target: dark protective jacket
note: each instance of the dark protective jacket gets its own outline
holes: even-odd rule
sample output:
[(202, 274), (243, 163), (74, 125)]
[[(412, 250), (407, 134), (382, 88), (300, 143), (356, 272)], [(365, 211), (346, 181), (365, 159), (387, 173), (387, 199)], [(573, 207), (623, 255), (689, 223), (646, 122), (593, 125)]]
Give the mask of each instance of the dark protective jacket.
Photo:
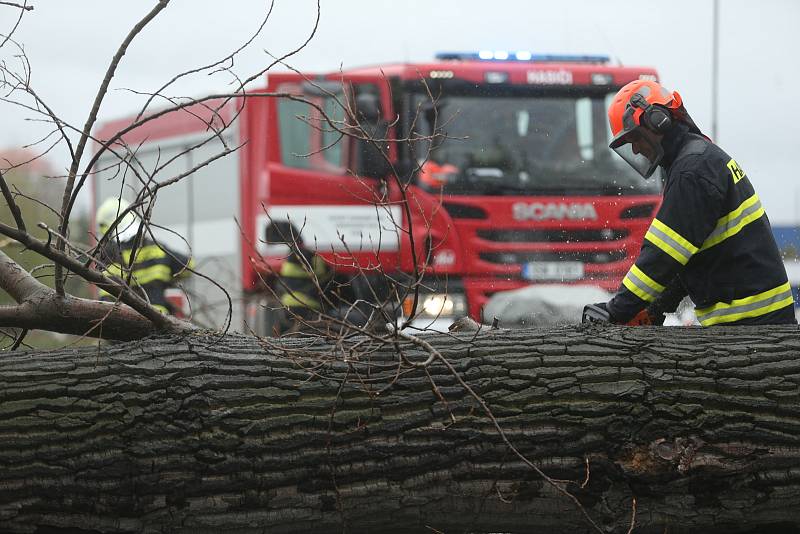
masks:
[[(193, 268), (193, 261), (189, 258), (145, 239), (138, 248), (134, 249), (134, 238), (128, 241), (117, 243), (110, 242), (104, 251), (102, 258), (106, 265), (105, 274), (115, 278), (125, 280), (131, 273), (131, 285), (139, 290), (152, 306), (164, 313), (175, 313), (165, 295), (165, 290), (169, 287), (174, 285), (177, 280), (186, 276), (190, 273), (189, 269)], [(100, 296), (102, 300), (114, 300), (113, 296), (100, 289)], [(135, 259), (131, 266), (132, 255)]]
[(281, 304), (295, 312), (312, 311), (321, 311), (322, 306), (320, 288), (324, 291), (333, 274), (324, 259), (307, 249), (302, 248), (298, 251), (294, 251), (283, 261), (279, 275), (278, 291)]
[(796, 324), (791, 288), (764, 209), (748, 177), (735, 160), (706, 138), (691, 132), (679, 122), (663, 139), (665, 154), (661, 164), (666, 173), (662, 204), (646, 235), (638, 258), (625, 277), (619, 291), (607, 305), (614, 322), (625, 323), (644, 308), (668, 296), (672, 306), (662, 306), (661, 311), (672, 311), (686, 293), (694, 303), (698, 320), (704, 326), (742, 324)]

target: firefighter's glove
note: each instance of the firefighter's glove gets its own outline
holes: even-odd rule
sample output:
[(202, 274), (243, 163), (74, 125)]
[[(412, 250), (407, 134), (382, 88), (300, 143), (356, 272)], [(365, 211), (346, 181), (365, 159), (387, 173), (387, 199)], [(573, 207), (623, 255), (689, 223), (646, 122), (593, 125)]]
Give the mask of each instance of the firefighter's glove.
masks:
[(606, 303), (599, 303), (595, 304), (590, 304), (585, 306), (583, 310), (582, 319), (582, 324), (613, 324), (614, 322), (607, 308)]

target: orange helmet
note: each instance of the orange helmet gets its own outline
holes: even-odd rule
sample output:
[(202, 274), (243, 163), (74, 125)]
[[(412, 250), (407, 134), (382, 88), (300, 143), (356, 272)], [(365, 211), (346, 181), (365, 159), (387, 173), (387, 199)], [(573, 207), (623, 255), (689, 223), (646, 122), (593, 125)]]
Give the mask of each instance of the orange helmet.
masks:
[(440, 165), (432, 160), (427, 160), (420, 169), (418, 176), (421, 185), (434, 189), (443, 187), (447, 183), (458, 177), (459, 170), (456, 166), (446, 163)]
[(677, 112), (682, 109), (682, 99), (678, 93), (669, 91), (655, 81), (637, 80), (629, 83), (620, 89), (613, 99), (608, 111), (608, 116), (613, 138), (609, 146), (645, 178), (651, 176), (663, 157), (663, 149), (660, 143), (660, 138), (653, 134), (662, 135), (668, 131), (681, 113)]

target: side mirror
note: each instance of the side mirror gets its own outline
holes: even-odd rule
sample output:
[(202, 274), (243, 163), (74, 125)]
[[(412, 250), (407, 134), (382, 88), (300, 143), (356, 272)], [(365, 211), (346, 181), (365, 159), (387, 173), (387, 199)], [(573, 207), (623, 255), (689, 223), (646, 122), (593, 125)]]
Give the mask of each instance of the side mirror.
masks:
[[(357, 165), (356, 173), (361, 176), (378, 179), (387, 177), (391, 171), (391, 166), (388, 162), (384, 154), (376, 147), (374, 143), (367, 140), (358, 140), (356, 147), (356, 159)], [(382, 137), (386, 135), (386, 128), (380, 128), (377, 130), (383, 130), (383, 134), (379, 134), (375, 137)]]
[(361, 93), (356, 98), (356, 109), (359, 116), (359, 120), (371, 125), (373, 125), (379, 122), (381, 117), (380, 104), (378, 96), (371, 93)]
[(401, 182), (405, 184), (410, 183), (414, 177), (414, 175), (418, 168), (418, 164), (412, 159), (405, 158), (398, 161), (395, 165), (395, 169)]

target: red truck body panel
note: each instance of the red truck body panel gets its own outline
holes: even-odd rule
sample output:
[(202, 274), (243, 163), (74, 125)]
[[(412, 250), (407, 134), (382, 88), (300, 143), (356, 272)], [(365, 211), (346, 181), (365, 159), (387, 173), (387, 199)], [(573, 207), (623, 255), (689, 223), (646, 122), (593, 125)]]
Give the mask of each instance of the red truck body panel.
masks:
[[(613, 291), (636, 258), (644, 235), (661, 200), (657, 194), (595, 195), (501, 195), (465, 194), (444, 196), (412, 184), (407, 190), (418, 257), (425, 257), (429, 246), (431, 262), (421, 267), (430, 273), (458, 280), (466, 296), (469, 314), (477, 319), (491, 294), (535, 283), (525, 270), (538, 262), (566, 261), (581, 265), (582, 275), (566, 283), (593, 284)], [(309, 146), (320, 153), (308, 155), (306, 168), (287, 166), (283, 160), (278, 97), (248, 96), (223, 101), (216, 99), (160, 116), (121, 136), (130, 146), (198, 135), (208, 131), (208, 123), (236, 121), (238, 136), (238, 214), (242, 242), (239, 264), (242, 293), (255, 292), (277, 264), (261, 243), (266, 211), (273, 210), (275, 214), (300, 213), (307, 208), (328, 218), (326, 222), (346, 219), (348, 206), (362, 217), (374, 197), (377, 180), (358, 178), (334, 165), (329, 173), (324, 170), (322, 146)], [(649, 68), (563, 62), (530, 63), (524, 62), (439, 61), (430, 63), (377, 65), (321, 75), (286, 73), (270, 74), (266, 86), (249, 93), (288, 92), (300, 96), (307, 81), (334, 81), (351, 87), (369, 84), (379, 89), (382, 118), (389, 124), (388, 139), (397, 134), (402, 122), (397, 118), (398, 87), (424, 79), (449, 79), (483, 85), (492, 72), (502, 73), (505, 86), (534, 87), (597, 88), (599, 80), (608, 92), (638, 78), (656, 79), (656, 72)], [(343, 252), (335, 244), (317, 247), (319, 252), (342, 272), (355, 271), (354, 264), (408, 272), (414, 271), (409, 234), (400, 230), (395, 237), (388, 231), (387, 246)], [(106, 123), (95, 134), (104, 141), (132, 123), (131, 117)], [(403, 201), (399, 185), (389, 179), (388, 204)], [(397, 161), (400, 148), (397, 143), (387, 143), (389, 159)], [(397, 207), (392, 216), (399, 215), (404, 230), (410, 226), (404, 210)]]

